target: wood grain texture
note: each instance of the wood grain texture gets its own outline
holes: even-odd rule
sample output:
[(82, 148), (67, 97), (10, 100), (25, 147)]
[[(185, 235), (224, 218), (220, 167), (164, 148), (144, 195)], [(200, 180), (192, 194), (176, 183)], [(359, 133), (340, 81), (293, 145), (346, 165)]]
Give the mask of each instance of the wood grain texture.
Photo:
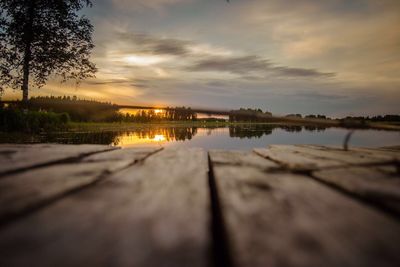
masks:
[(370, 168), (352, 167), (351, 168), (347, 168), (324, 170), (314, 172), (313, 176), (323, 181), (338, 187), (350, 193), (375, 203), (382, 205), (387, 208), (394, 211), (400, 216), (400, 178), (399, 174), (392, 174), (374, 169)]
[[(352, 199), (306, 176), (284, 173), (267, 173), (264, 169), (253, 165), (239, 166), (216, 164), (212, 164), (214, 176), (221, 204), (222, 213), (230, 242), (231, 252), (236, 267), (279, 266), (299, 266), (303, 267), (328, 266), (397, 266), (400, 261), (400, 225), (391, 218)], [(220, 162), (222, 156), (220, 152), (217, 158)], [(211, 163), (215, 156), (210, 153)]]
[(29, 171), (7, 176), (0, 180), (0, 222), (23, 213), (31, 208), (36, 207), (53, 200), (69, 192), (91, 184), (114, 172), (121, 170), (157, 151), (157, 149), (123, 149), (100, 153), (83, 158), (81, 162), (70, 164), (59, 164), (36, 169)]
[(44, 144), (22, 145), (6, 144), (4, 145), (0, 145), (0, 175), (17, 170), (30, 168), (36, 166), (64, 160), (78, 158), (93, 153), (118, 149), (114, 147), (99, 145), (68, 145)]
[(255, 152), (265, 157), (275, 161), (292, 170), (313, 170), (329, 168), (334, 168), (344, 166), (355, 165), (382, 164), (395, 161), (397, 160), (397, 153), (393, 152), (386, 152), (382, 150), (378, 150), (376, 153), (372, 153), (371, 150), (365, 149), (353, 149), (349, 151), (334, 147), (326, 147), (310, 145), (299, 145), (295, 146), (291, 145), (272, 145), (265, 149), (255, 149)]
[(297, 145), (292, 147), (296, 149), (300, 149), (304, 153), (323, 157), (327, 159), (333, 159), (338, 160), (345, 163), (352, 164), (368, 164), (380, 162), (385, 162), (394, 161), (399, 159), (399, 153), (392, 151), (388, 151), (377, 149), (360, 148), (352, 147), (347, 151), (343, 150), (343, 148), (331, 146), (305, 145)]
[(355, 151), (359, 152), (376, 157), (379, 156), (384, 158), (393, 159), (399, 161), (400, 159), (400, 150), (396, 150), (395, 147), (389, 148), (391, 147), (385, 148), (369, 148), (357, 147), (353, 147), (349, 150), (351, 151)]
[(207, 266), (209, 262), (210, 235), (209, 230), (210, 218), (209, 214), (208, 171), (207, 153), (200, 149), (166, 149), (151, 156), (142, 162), (126, 169), (81, 192), (68, 196), (44, 209), (0, 230), (0, 266), (24, 266), (34, 263), (39, 266)]
[(242, 166), (252, 166), (266, 170), (274, 170), (279, 168), (279, 165), (273, 161), (267, 160), (260, 156), (255, 153), (251, 153), (244, 151), (232, 151), (220, 150), (210, 150), (209, 152), (212, 157), (212, 161), (214, 165), (219, 164), (225, 165)]
[(300, 171), (304, 171), (313, 170), (330, 167), (339, 167), (344, 165), (344, 163), (340, 161), (333, 159), (327, 159), (321, 156), (315, 155), (311, 155), (307, 153), (302, 152), (301, 149), (298, 149), (293, 146), (277, 146), (273, 145), (266, 148), (258, 148), (254, 149), (254, 152), (264, 157), (272, 160), (278, 163), (284, 167), (291, 170)]

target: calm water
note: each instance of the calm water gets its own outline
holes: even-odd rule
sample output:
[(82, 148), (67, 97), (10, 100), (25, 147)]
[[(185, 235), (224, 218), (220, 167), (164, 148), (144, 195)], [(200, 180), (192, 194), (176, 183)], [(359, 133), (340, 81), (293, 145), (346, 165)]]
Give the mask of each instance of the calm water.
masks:
[[(49, 134), (37, 136), (16, 135), (4, 134), (0, 137), (0, 142), (5, 143), (52, 143), (75, 144), (105, 144), (125, 147), (146, 146), (168, 146), (191, 147), (201, 147), (207, 149), (230, 149), (249, 150), (255, 147), (265, 147), (270, 144), (309, 144), (332, 145), (341, 145), (345, 136), (349, 131), (345, 129), (331, 128), (303, 127), (299, 126), (278, 127), (267, 125), (242, 125), (220, 128), (182, 127), (143, 127), (129, 131), (112, 131), (89, 133), (65, 133)], [(369, 130), (358, 130), (353, 135), (351, 139), (350, 145), (356, 146), (373, 147), (400, 145), (400, 132)]]

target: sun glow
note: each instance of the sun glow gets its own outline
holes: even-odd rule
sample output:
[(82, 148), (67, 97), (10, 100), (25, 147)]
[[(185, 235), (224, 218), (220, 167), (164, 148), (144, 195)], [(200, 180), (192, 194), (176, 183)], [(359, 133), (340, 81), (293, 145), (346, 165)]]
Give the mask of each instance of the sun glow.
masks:
[(163, 134), (147, 135), (143, 135), (143, 136), (135, 134), (125, 134), (121, 136), (120, 136), (116, 145), (124, 147), (137, 146), (137, 147), (142, 146), (147, 147), (145, 146), (164, 145), (168, 142), (168, 138), (167, 135)]
[(158, 63), (163, 62), (165, 59), (161, 57), (156, 56), (130, 55), (125, 57), (124, 56), (124, 61), (125, 61), (130, 64), (134, 65), (143, 66), (149, 66), (154, 65)]
[(161, 142), (167, 139), (165, 137), (164, 135), (154, 135), (156, 136), (152, 139), (157, 142)]
[(164, 112), (164, 110), (160, 109), (156, 109), (154, 110), (155, 114), (165, 113)]

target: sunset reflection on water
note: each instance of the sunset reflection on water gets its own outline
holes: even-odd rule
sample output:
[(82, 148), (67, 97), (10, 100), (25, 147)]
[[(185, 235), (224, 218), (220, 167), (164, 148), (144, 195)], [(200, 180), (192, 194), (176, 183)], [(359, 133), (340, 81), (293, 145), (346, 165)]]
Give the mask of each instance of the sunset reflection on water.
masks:
[(198, 134), (198, 131), (203, 132), (206, 130), (189, 127), (182, 127), (178, 128), (172, 127), (165, 127), (163, 128), (155, 128), (138, 130), (133, 132), (125, 132), (120, 134), (114, 144), (115, 145), (123, 147), (138, 146), (150, 146), (159, 145), (164, 146), (171, 142), (189, 140), (195, 135)]
[[(0, 143), (50, 143), (73, 144), (96, 144), (111, 145), (121, 147), (135, 147), (146, 146), (169, 147), (199, 147), (207, 149), (229, 149), (250, 150), (256, 147), (265, 147), (270, 144), (300, 144), (341, 145), (344, 137), (348, 134), (348, 129), (332, 128), (325, 128), (310, 126), (281, 126), (271, 125), (244, 124), (240, 125), (232, 125), (225, 127), (215, 127), (195, 126), (191, 127), (183, 126), (160, 126), (148, 125), (123, 131), (72, 132), (56, 133), (46, 133), (34, 136), (30, 135), (0, 135)], [(398, 132), (370, 130), (358, 130), (354, 134), (350, 143), (354, 146), (359, 146), (372, 147), (398, 145), (400, 141), (400, 136)]]
[[(232, 149), (247, 150), (256, 147), (265, 147), (270, 144), (309, 144), (314, 143), (322, 145), (340, 145), (344, 137), (348, 133), (346, 129), (333, 128), (329, 129), (312, 127), (291, 126), (283, 127), (277, 127), (261, 125), (244, 125), (240, 126), (207, 128), (189, 127), (154, 127), (139, 129), (135, 131), (118, 133), (113, 143), (115, 146), (126, 147), (151, 146), (174, 147), (200, 147), (208, 149)], [(352, 141), (353, 145), (364, 146), (375, 146), (396, 145), (400, 141), (398, 133), (381, 131), (366, 130), (356, 132)], [(386, 137), (381, 140), (382, 135)]]
[(136, 135), (136, 134), (125, 133), (121, 135), (120, 135), (115, 145), (125, 147), (141, 145), (164, 145), (167, 141), (164, 135), (156, 135), (153, 137), (149, 136), (145, 137)]

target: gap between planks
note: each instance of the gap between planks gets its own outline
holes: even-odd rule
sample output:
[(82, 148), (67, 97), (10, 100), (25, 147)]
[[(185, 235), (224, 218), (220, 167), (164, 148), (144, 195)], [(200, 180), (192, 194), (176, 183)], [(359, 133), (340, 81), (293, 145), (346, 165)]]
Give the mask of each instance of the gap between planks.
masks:
[(357, 148), (349, 151), (345, 151), (335, 148), (316, 146), (304, 146), (273, 145), (268, 149), (255, 149), (254, 151), (259, 155), (273, 161), (292, 172), (306, 175), (315, 180), (363, 203), (381, 211), (396, 219), (400, 219), (400, 183), (398, 169), (398, 164), (399, 152)]
[(400, 250), (397, 245), (400, 235), (400, 226), (397, 221), (363, 203), (356, 201), (351, 197), (344, 195), (320, 182), (313, 179), (308, 176), (290, 173), (265, 173), (265, 167), (257, 164), (245, 164), (249, 157), (253, 157), (252, 153), (243, 153), (235, 158), (243, 158), (240, 167), (230, 164), (224, 164), (223, 159), (229, 162), (232, 157), (230, 152), (217, 151), (211, 153), (211, 160), (217, 159), (218, 164), (212, 166), (220, 198), (223, 220), (228, 231), (229, 242), (232, 247), (230, 254), (236, 266), (330, 266), (396, 266), (400, 258)]
[[(279, 169), (279, 166), (254, 153), (248, 153), (246, 159), (241, 156), (231, 155), (228, 157), (215, 157), (213, 162), (209, 153), (208, 155), (209, 159), (208, 164), (209, 168), (208, 179), (209, 184), (208, 188), (210, 195), (212, 218), (213, 240), (212, 244), (214, 253), (214, 262), (225, 262), (224, 266), (232, 267), (233, 263), (242, 262), (236, 258), (232, 261), (233, 255), (232, 250), (230, 247), (231, 244), (237, 246), (236, 242), (229, 238), (230, 234), (235, 234), (232, 230), (227, 231), (227, 225), (226, 220), (224, 217), (224, 206), (221, 206), (220, 191), (225, 189), (221, 186), (218, 190), (217, 179), (214, 174), (214, 168), (221, 168), (230, 167), (232, 168), (236, 165), (242, 166), (243, 170), (255, 168), (261, 170), (266, 176), (266, 171)], [(259, 190), (265, 194), (271, 186), (262, 181), (256, 179), (245, 183), (251, 190)], [(67, 196), (69, 197), (77, 197), (88, 190), (79, 191), (79, 194), (73, 194)], [(321, 184), (319, 180), (318, 182), (323, 188), (327, 184)], [(364, 210), (370, 207), (362, 205)], [(350, 196), (349, 201), (353, 199), (353, 195)], [(56, 201), (63, 201), (63, 199), (61, 198)], [(222, 231), (216, 234), (216, 230)], [(221, 258), (221, 253), (224, 254)], [(331, 190), (336, 192), (338, 190)], [(383, 220), (386, 223), (387, 225), (387, 221)], [(372, 211), (373, 214), (376, 211)]]

